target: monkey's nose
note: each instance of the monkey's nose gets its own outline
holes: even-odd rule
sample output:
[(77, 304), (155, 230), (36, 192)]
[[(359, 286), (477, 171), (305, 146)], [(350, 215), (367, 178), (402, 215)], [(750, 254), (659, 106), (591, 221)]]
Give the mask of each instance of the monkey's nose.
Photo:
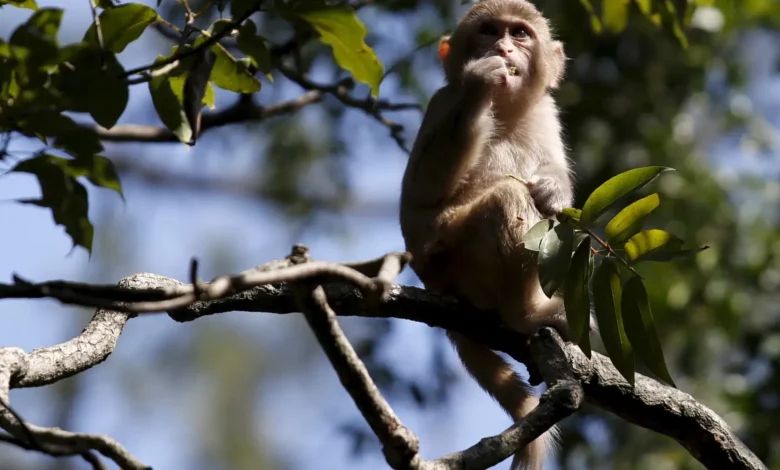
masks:
[(500, 47), (498, 49), (499, 56), (506, 57), (510, 55), (513, 51), (512, 49)]

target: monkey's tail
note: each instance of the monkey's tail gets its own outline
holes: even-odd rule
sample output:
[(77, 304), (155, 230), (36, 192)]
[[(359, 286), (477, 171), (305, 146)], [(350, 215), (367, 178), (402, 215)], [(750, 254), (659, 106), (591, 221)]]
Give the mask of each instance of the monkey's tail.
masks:
[[(538, 405), (539, 401), (533, 394), (533, 390), (531, 386), (522, 381), (509, 364), (499, 355), (485, 346), (476, 343), (458, 333), (448, 332), (449, 337), (456, 349), (465, 367), (481, 387), (489, 393), (510, 416), (516, 421), (525, 416)], [(510, 470), (542, 470), (543, 462), (548, 452), (557, 447), (559, 431), (557, 427), (552, 427), (515, 455)]]

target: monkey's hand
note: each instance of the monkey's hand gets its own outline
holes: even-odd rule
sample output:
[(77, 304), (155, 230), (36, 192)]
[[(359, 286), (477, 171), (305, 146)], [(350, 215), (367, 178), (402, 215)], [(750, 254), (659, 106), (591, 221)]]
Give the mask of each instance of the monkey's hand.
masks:
[(528, 184), (531, 196), (537, 209), (543, 217), (549, 218), (561, 211), (564, 207), (564, 196), (562, 187), (555, 178), (544, 176), (534, 176), (529, 179)]
[(481, 87), (487, 91), (495, 87), (508, 86), (510, 73), (505, 59), (498, 56), (491, 56), (470, 61), (464, 66), (463, 80), (464, 86), (469, 88), (474, 87)]

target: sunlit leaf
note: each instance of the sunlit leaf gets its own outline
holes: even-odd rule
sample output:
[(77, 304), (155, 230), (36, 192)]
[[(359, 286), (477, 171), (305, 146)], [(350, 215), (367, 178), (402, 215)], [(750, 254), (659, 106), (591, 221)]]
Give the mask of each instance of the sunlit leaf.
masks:
[[(126, 3), (103, 11), (99, 16), (99, 20), (101, 29), (104, 47), (109, 51), (116, 53), (122, 52), (128, 44), (139, 38), (146, 28), (158, 19), (157, 12), (151, 7), (138, 3)], [(98, 44), (95, 24), (93, 23), (87, 30), (83, 38), (85, 42), (96, 45)]]
[(366, 29), (352, 8), (338, 7), (312, 10), (294, 11), (290, 12), (305, 20), (312, 25), (319, 34), (320, 40), (332, 48), (335, 60), (343, 68), (351, 72), (353, 76), (357, 81), (368, 84), (371, 88), (371, 93), (375, 98), (379, 93), (379, 88), (383, 72), (383, 66), (371, 47), (364, 42)]
[(580, 220), (582, 224), (589, 224), (624, 196), (642, 187), (652, 181), (663, 172), (672, 170), (671, 168), (658, 166), (652, 166), (629, 170), (611, 178), (593, 191), (584, 204)]
[(23, 8), (33, 10), (38, 10), (38, 6), (35, 0), (0, 0), (0, 8), (4, 5), (11, 5), (19, 8)]
[[(211, 72), (210, 79), (215, 86), (238, 93), (254, 93), (260, 90), (261, 86), (260, 81), (254, 77), (245, 64), (239, 61), (234, 57), (220, 44), (216, 44), (210, 47), (216, 58)], [(194, 47), (198, 47), (206, 39), (203, 35), (194, 42)]]
[(533, 251), (539, 251), (539, 247), (542, 240), (549, 230), (558, 224), (556, 221), (548, 219), (543, 219), (528, 230), (523, 237), (523, 242), (526, 249)]
[(606, 28), (614, 32), (618, 33), (623, 31), (627, 25), (628, 19), (630, 0), (608, 0), (603, 2), (602, 13), (603, 22)]
[(582, 212), (580, 209), (572, 208), (563, 208), (562, 213), (567, 219), (571, 219), (575, 221), (579, 222)]
[(563, 293), (565, 310), (569, 327), (573, 338), (587, 357), (591, 358), (591, 348), (589, 332), (590, 318), (590, 293), (589, 286), (591, 274), (591, 238), (587, 236), (578, 245), (571, 260), (564, 284)]
[(676, 387), (667, 368), (646, 291), (641, 279), (632, 275), (624, 285), (621, 309), (623, 316), (626, 334), (639, 360), (643, 362), (654, 375), (665, 382)]
[(621, 312), (621, 281), (615, 258), (604, 258), (601, 263), (595, 270), (593, 277), (593, 288), (595, 311), (601, 337), (611, 361), (621, 374), (630, 384), (634, 385), (634, 361), (633, 352), (624, 330)]
[(545, 234), (540, 244), (538, 261), (539, 269), (539, 280), (543, 291), (550, 299), (563, 284), (566, 277), (573, 248), (573, 241), (574, 235), (573, 230), (570, 226), (563, 224), (559, 224)]
[(635, 0), (638, 6), (640, 11), (644, 15), (649, 17), (651, 13), (652, 1), (653, 0)]
[(654, 193), (646, 197), (638, 200), (628, 206), (618, 213), (606, 226), (605, 231), (607, 242), (613, 245), (621, 244), (640, 231), (642, 227), (645, 217), (658, 207), (660, 203), (660, 199), (658, 193)]
[(601, 22), (594, 10), (590, 0), (579, 0), (581, 4), (588, 14), (591, 23), (591, 27), (596, 34), (601, 33), (602, 27)]
[(654, 261), (659, 262), (668, 261), (676, 258), (688, 256), (695, 254), (707, 248), (707, 247), (692, 249), (682, 249), (683, 241), (679, 238), (665, 231), (658, 229), (651, 229), (639, 233), (633, 236), (625, 243), (624, 248), (630, 262), (633, 264), (643, 261)]

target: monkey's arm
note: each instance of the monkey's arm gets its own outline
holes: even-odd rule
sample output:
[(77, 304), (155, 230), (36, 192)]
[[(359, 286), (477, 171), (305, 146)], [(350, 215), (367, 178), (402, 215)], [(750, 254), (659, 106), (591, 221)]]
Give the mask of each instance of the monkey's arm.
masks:
[(493, 127), (493, 121), (489, 113), (492, 88), (505, 81), (508, 73), (507, 65), (499, 56), (471, 61), (465, 65), (462, 78), (459, 83), (447, 85), (438, 91), (432, 98), (413, 148), (405, 179), (408, 202), (424, 207), (430, 207), (452, 196), (461, 178), (472, 166), (481, 153), (483, 146)]
[(407, 195), (415, 205), (429, 206), (434, 205), (452, 195), (460, 178), (473, 164), (480, 152), (491, 125), (489, 117), (485, 114), (490, 100), (480, 100), (476, 94), (470, 94), (461, 89), (443, 87), (432, 98), (413, 148), (407, 172)]
[(540, 213), (546, 217), (552, 216), (563, 209), (573, 204), (573, 187), (569, 174), (569, 170), (566, 166), (564, 157), (562, 157), (560, 162), (552, 160), (541, 165), (534, 173), (529, 180), (529, 185), (530, 193)]

